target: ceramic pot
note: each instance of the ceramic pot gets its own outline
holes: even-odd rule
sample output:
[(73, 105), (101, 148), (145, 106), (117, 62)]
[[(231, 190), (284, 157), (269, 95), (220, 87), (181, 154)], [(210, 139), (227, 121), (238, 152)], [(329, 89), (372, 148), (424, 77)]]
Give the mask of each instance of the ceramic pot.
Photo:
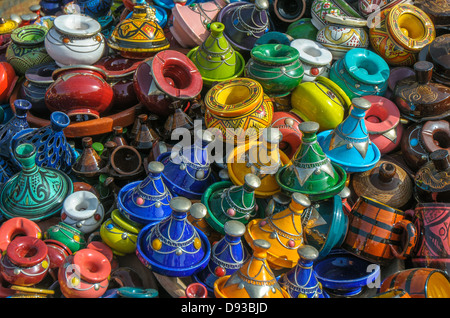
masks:
[(368, 17), (373, 13), (382, 11), (387, 8), (391, 8), (396, 5), (402, 3), (412, 3), (412, 1), (404, 0), (358, 0), (358, 10), (363, 16), (364, 17)]
[(132, 221), (145, 225), (151, 222), (158, 221), (170, 216), (171, 211), (169, 203), (173, 197), (163, 180), (161, 175), (164, 169), (164, 165), (159, 162), (153, 161), (148, 164), (148, 174), (144, 180), (131, 182), (120, 190), (117, 197), (117, 205), (121, 213), (126, 217)]
[(207, 38), (198, 46), (189, 51), (187, 55), (190, 60), (196, 65), (202, 77), (204, 85), (207, 87), (213, 86), (216, 82), (220, 82), (241, 76), (245, 67), (245, 60), (241, 53), (235, 51), (223, 34), (225, 29), (224, 23), (214, 22), (210, 26), (210, 32)]
[(36, 164), (40, 167), (44, 167), (57, 169), (67, 174), (71, 173), (71, 169), (78, 156), (75, 149), (74, 150), (65, 137), (63, 130), (69, 125), (70, 121), (69, 117), (64, 113), (56, 111), (51, 114), (50, 119), (51, 125), (39, 128), (28, 128), (23, 130), (18, 133), (11, 139), (10, 146), (11, 161), (19, 171), (21, 166), (19, 161), (14, 156), (14, 149), (16, 149), (18, 145), (26, 143), (33, 144), (36, 149)]
[(47, 108), (51, 111), (60, 111), (65, 113), (72, 118), (86, 116), (94, 118), (100, 118), (100, 115), (108, 111), (112, 104), (114, 94), (113, 90), (106, 80), (106, 75), (104, 71), (93, 66), (68, 66), (60, 68), (53, 73), (54, 82), (49, 86), (45, 95), (45, 101)]
[(192, 275), (198, 272), (206, 267), (209, 261), (211, 253), (211, 247), (209, 242), (204, 233), (198, 230), (187, 220), (186, 216), (192, 205), (188, 199), (181, 197), (175, 197), (170, 202), (170, 206), (173, 212), (170, 216), (153, 226), (148, 225), (142, 229), (138, 236), (138, 240), (136, 253), (139, 259), (146, 267), (159, 274), (171, 277), (184, 277)]
[(318, 76), (315, 81), (309, 82), (302, 82), (295, 88), (291, 95), (292, 112), (296, 114), (304, 121), (313, 121), (319, 124), (320, 130), (322, 131), (336, 128), (343, 120), (351, 105), (351, 101), (342, 89), (331, 80), (322, 76)]
[(227, 3), (223, 0), (215, 0), (211, 1), (207, 1), (196, 3), (195, 2), (191, 5), (175, 5), (172, 9), (173, 23), (169, 28), (170, 32), (181, 46), (185, 48), (192, 48), (201, 45), (207, 38), (209, 34), (209, 28), (212, 22), (216, 20), (217, 15), (222, 8), (226, 6)]
[(212, 246), (211, 253), (211, 257), (206, 268), (194, 275), (194, 279), (206, 287), (209, 292), (213, 292), (214, 288), (214, 282), (219, 278), (224, 276), (233, 274), (235, 272), (247, 261), (249, 254), (245, 246), (242, 241), (242, 237), (246, 230), (245, 225), (238, 221), (230, 220), (224, 226), (225, 235), (217, 242)]
[(265, 93), (270, 96), (279, 97), (288, 95), (302, 80), (304, 73), (302, 63), (299, 58), (299, 52), (288, 45), (278, 44), (262, 44), (254, 47), (250, 52), (251, 56), (246, 65), (244, 73), (246, 77), (251, 78), (259, 82), (262, 86)]
[(122, 21), (117, 25), (107, 41), (108, 46), (126, 58), (139, 59), (145, 59), (150, 57), (161, 51), (169, 48), (170, 46), (169, 42), (166, 38), (163, 29), (157, 23), (155, 15), (155, 9), (146, 4), (144, 5), (135, 5), (131, 17)]
[(16, 237), (7, 247), (5, 255), (3, 255), (0, 261), (0, 266), (2, 277), (9, 283), (14, 285), (27, 286), (36, 285), (44, 279), (48, 272), (50, 260), (49, 259), (47, 246), (42, 240), (32, 237), (24, 236)]
[(99, 18), (106, 15), (110, 12), (112, 6), (113, 0), (74, 0), (74, 4), (78, 6), (81, 14), (91, 17), (95, 19)]
[(15, 20), (2, 18), (0, 20), (0, 34), (3, 35), (7, 34), (11, 34), (14, 29), (18, 28), (19, 25)]
[(27, 114), (32, 106), (30, 102), (26, 100), (20, 99), (14, 100), (15, 112), (14, 116), (3, 125), (0, 126), (0, 156), (4, 157), (9, 160), (9, 147), (11, 139), (19, 132), (30, 127), (27, 118)]
[(6, 104), (9, 99), (11, 95), (18, 78), (13, 67), (10, 63), (6, 62), (0, 62), (0, 104)]
[(247, 230), (244, 235), (245, 239), (251, 246), (255, 240), (260, 239), (265, 240), (270, 243), (270, 247), (267, 251), (267, 260), (272, 268), (293, 268), (297, 263), (299, 259), (297, 249), (304, 244), (302, 221), (302, 215), (311, 204), (310, 200), (305, 195), (298, 193), (294, 193), (290, 204), (288, 208), (275, 214), (262, 219), (256, 218), (250, 221), (247, 225)]
[(386, 92), (388, 85), (387, 81), (390, 74), (390, 70), (388, 64), (378, 55), (367, 49), (356, 48), (348, 51), (343, 58), (335, 62), (331, 68), (330, 73), (330, 79), (341, 87), (350, 99), (371, 95), (384, 96)]
[(55, 14), (63, 8), (65, 4), (62, 0), (40, 0), (39, 3), (40, 7), (41, 5), (41, 9), (40, 11), (45, 15), (53, 15)]
[(264, 240), (259, 239), (254, 241), (252, 248), (253, 252), (252, 256), (247, 260), (239, 270), (230, 275), (226, 275), (216, 280), (214, 284), (214, 295), (218, 298), (290, 298), (289, 294), (279, 285), (275, 275), (267, 262), (267, 251), (270, 247), (270, 243)]
[(273, 116), (271, 128), (277, 128), (281, 132), (282, 136), (281, 140), (278, 146), (281, 152), (283, 153), (290, 159), (292, 158), (299, 147), (301, 143), (302, 134), (298, 127), (302, 120), (292, 112), (288, 112), (276, 111)]
[(449, 151), (446, 149), (441, 149), (432, 152), (429, 156), (430, 161), (424, 164), (416, 173), (414, 177), (415, 189), (415, 197), (418, 202), (447, 202), (447, 198), (450, 193), (450, 179), (448, 176), (450, 169)]
[(371, 107), (366, 113), (364, 120), (370, 139), (377, 147), (380, 151), (381, 155), (387, 154), (392, 152), (398, 148), (402, 139), (404, 131), (403, 123), (400, 120), (400, 112), (395, 104), (391, 101), (383, 96), (369, 95), (363, 97), (371, 103)]
[(48, 29), (44, 27), (36, 25), (28, 25), (30, 26), (25, 26), (15, 29), (11, 34), (11, 43), (8, 47), (6, 53), (6, 59), (13, 67), (17, 75), (24, 75), (27, 69), (36, 65), (49, 63), (53, 61), (53, 59), (46, 50), (44, 43)]
[(86, 248), (78, 251), (74, 254), (67, 257), (63, 264), (60, 267), (58, 273), (58, 280), (62, 294), (67, 298), (99, 298), (106, 292), (109, 282), (109, 276), (111, 272), (111, 265), (108, 259), (100, 252)]
[(42, 118), (50, 118), (50, 112), (46, 106), (45, 101), (45, 94), (48, 88), (53, 82), (52, 74), (58, 67), (56, 63), (52, 62), (52, 63), (38, 65), (30, 68), (25, 73), (25, 79), (22, 83), (19, 94), (19, 98), (25, 99), (31, 102), (32, 106), (30, 110), (31, 113)]
[(325, 18), (327, 24), (319, 30), (316, 37), (316, 41), (320, 43), (328, 49), (332, 53), (334, 61), (343, 58), (347, 52), (355, 48), (368, 48), (369, 44), (369, 39), (368, 34), (365, 28), (367, 24), (366, 20), (362, 19), (353, 18), (345, 16), (336, 16), (332, 14), (327, 14)]
[(449, 100), (450, 96), (450, 90), (448, 86), (441, 84), (432, 82), (432, 74), (434, 66), (431, 62), (425, 61), (421, 61), (414, 64), (415, 75), (404, 79), (397, 82), (393, 93), (394, 101), (398, 107), (403, 117), (415, 122), (422, 122), (428, 120), (435, 120), (442, 119), (450, 114)]
[(268, 14), (269, 1), (265, 0), (258, 0), (253, 3), (238, 2), (230, 3), (220, 11), (217, 17), (217, 21), (223, 23), (225, 26), (225, 30), (224, 34), (233, 47), (242, 54), (247, 53), (247, 55), (254, 46), (257, 39), (270, 30), (270, 18)]
[[(349, 230), (343, 243), (342, 248), (359, 257), (378, 264), (385, 265), (392, 261), (395, 258), (404, 259), (410, 255), (415, 246), (418, 236), (417, 230), (412, 222), (407, 219), (404, 212), (367, 197), (361, 196), (353, 206), (349, 218)], [(365, 226), (367, 223), (366, 219), (378, 223), (369, 230)], [(378, 237), (389, 237), (389, 240), (378, 240)], [(404, 239), (401, 238), (404, 234)]]
[(448, 6), (447, 6), (439, 1), (428, 1), (418, 0), (414, 2), (414, 6), (415, 5), (426, 13), (427, 13), (437, 29), (443, 28), (444, 29), (450, 24), (449, 15), (450, 14)]
[(61, 213), (61, 218), (62, 222), (66, 223), (80, 230), (84, 234), (89, 234), (95, 231), (102, 224), (105, 213), (103, 206), (100, 202), (96, 195), (88, 191), (77, 191), (68, 196), (64, 201)]
[(71, 65), (92, 65), (98, 61), (106, 52), (106, 47), (105, 40), (101, 32), (101, 25), (92, 17), (75, 14), (57, 16), (53, 22), (53, 26), (47, 33), (45, 40), (45, 47), (48, 53), (60, 67)]
[(255, 140), (262, 134), (262, 130), (270, 125), (272, 121), (273, 113), (272, 103), (264, 92), (260, 83), (252, 79), (246, 78), (236, 78), (219, 83), (212, 87), (205, 96), (204, 100), (206, 109), (205, 118), (205, 124), (207, 128), (218, 128), (222, 133), (222, 139), (229, 143), (240, 143), (245, 142), (246, 137), (250, 140)]
[(69, 248), (62, 243), (55, 240), (47, 239), (43, 241), (46, 245), (48, 250), (49, 264), (49, 268), (48, 272), (54, 280), (57, 280), (57, 275), (59, 268), (68, 256), (72, 254)]
[(274, 0), (273, 3), (274, 11), (277, 18), (284, 22), (288, 23), (292, 23), (297, 21), (303, 17), (306, 12), (308, 5), (306, 0), (287, 1), (285, 0)]
[(166, 117), (173, 112), (168, 106), (175, 100), (187, 101), (194, 99), (201, 92), (203, 85), (202, 77), (197, 68), (187, 56), (177, 51), (171, 50), (166, 50), (156, 54), (155, 58), (148, 59), (141, 63), (134, 73), (134, 88), (138, 98), (141, 103), (146, 106), (149, 111), (159, 116)]
[(84, 137), (82, 140), (82, 144), (83, 150), (82, 152), (72, 167), (72, 172), (78, 177), (88, 183), (93, 181), (93, 179), (97, 179), (101, 173), (104, 173), (106, 168), (107, 162), (101, 158), (92, 146), (93, 142), (91, 137)]
[(412, 66), (417, 60), (417, 56), (420, 50), (434, 40), (436, 35), (435, 29), (433, 23), (425, 12), (413, 5), (409, 4), (397, 4), (391, 8), (387, 8), (376, 15), (369, 21), (369, 37), (372, 47), (376, 53), (383, 57), (390, 66)]
[(319, 126), (317, 122), (308, 121), (300, 124), (299, 127), (302, 133), (302, 143), (292, 159), (290, 164), (282, 167), (278, 171), (275, 176), (277, 181), (283, 192), (291, 194), (291, 193), (298, 192), (308, 196), (311, 201), (317, 201), (330, 198), (339, 193), (344, 188), (347, 177), (343, 168), (330, 160), (323, 151), (318, 142), (317, 133)]
[(244, 184), (245, 176), (250, 173), (257, 175), (261, 180), (261, 184), (255, 191), (255, 195), (260, 198), (268, 198), (281, 190), (276, 181), (274, 175), (278, 170), (280, 166), (285, 165), (289, 163), (289, 158), (278, 148), (282, 137), (281, 133), (278, 129), (272, 128), (264, 129), (261, 141), (255, 142), (250, 142), (236, 147), (230, 154), (227, 159), (228, 174), (231, 181), (236, 185), (240, 186)]
[(382, 203), (397, 209), (404, 210), (410, 206), (413, 193), (413, 184), (412, 179), (404, 169), (393, 162), (382, 159), (376, 164), (374, 168), (364, 172), (355, 174), (353, 175), (351, 180), (352, 188), (356, 197), (364, 196), (368, 196)]
[(112, 211), (110, 218), (103, 222), (100, 228), (100, 234), (102, 241), (110, 247), (115, 255), (122, 256), (129, 254), (135, 253), (136, 249), (137, 239), (138, 234), (141, 230), (142, 226), (126, 218), (116, 209)]
[(370, 170), (380, 160), (381, 154), (378, 148), (370, 140), (364, 118), (367, 110), (371, 107), (371, 103), (363, 98), (354, 98), (352, 101), (352, 107), (349, 116), (333, 130), (324, 131), (318, 134), (317, 139), (325, 154), (329, 157), (331, 161), (341, 166), (348, 172), (360, 172)]
[(450, 35), (446, 34), (442, 34), (444, 35), (437, 36), (435, 40), (430, 44), (423, 48), (419, 54), (419, 61), (426, 60), (434, 64), (433, 76), (433, 80), (441, 84), (449, 85), (450, 81), (450, 68), (447, 62), (445, 61), (448, 55), (447, 51), (450, 44)]
[(318, 256), (318, 251), (313, 247), (306, 245), (302, 245), (297, 250), (299, 257), (296, 267), (281, 275), (279, 279), (280, 284), (289, 294), (291, 298), (329, 298), (328, 294), (323, 289), (317, 278), (317, 275), (314, 270), (313, 265)]
[(106, 80), (111, 86), (113, 90), (113, 100), (111, 109), (118, 111), (127, 109), (139, 103), (133, 84), (133, 77), (136, 70), (142, 60), (130, 59), (124, 58), (120, 56), (107, 56), (100, 59), (94, 66), (104, 70), (107, 76)]
[(401, 289), (407, 292), (411, 298), (446, 298), (450, 296), (450, 279), (447, 273), (443, 271), (431, 268), (411, 268), (409, 269), (404, 269), (390, 275), (384, 279), (380, 287), (380, 292), (382, 293), (394, 289)]
[(17, 217), (4, 221), (0, 227), (0, 250), (5, 253), (7, 247), (16, 237), (20, 236), (24, 236), (33, 237), (38, 239), (42, 239), (42, 231), (37, 223), (26, 218), (20, 217)]
[(2, 187), (0, 194), (0, 212), (7, 218), (11, 218), (17, 216), (21, 216), (33, 220), (38, 220), (45, 219), (61, 211), (63, 201), (73, 190), (73, 184), (70, 178), (63, 172), (53, 168), (44, 168), (36, 165), (36, 149), (33, 144), (25, 143), (18, 146), (15, 150), (16, 159), (21, 163), (22, 170), (16, 174), (7, 182)]
[(143, 175), (144, 169), (142, 165), (142, 159), (141, 155), (138, 150), (131, 146), (125, 145), (115, 146), (113, 150), (109, 153), (109, 165), (108, 174), (112, 177), (118, 182), (121, 181), (126, 182), (137, 178), (138, 179)]
[(304, 71), (304, 75), (302, 79), (303, 82), (310, 81), (314, 81), (318, 76), (329, 77), (329, 71), (332, 64), (333, 56), (329, 50), (321, 44), (315, 41), (315, 37), (314, 40), (304, 39), (298, 39), (294, 40), (289, 44), (293, 47), (298, 50), (299, 54), (299, 58), (303, 66)]
[(431, 120), (423, 123), (416, 123), (408, 126), (402, 139), (400, 144), (404, 159), (407, 165), (415, 172), (429, 160), (429, 155), (434, 151), (442, 149), (449, 151), (448, 142), (450, 142), (450, 128), (449, 123), (445, 120), (437, 120), (435, 121)]
[(285, 34), (291, 37), (295, 40), (296, 39), (306, 39), (314, 41), (316, 40), (316, 38), (318, 30), (312, 23), (312, 19), (310, 18), (302, 18), (292, 23), (287, 27)]
[(425, 267), (438, 269), (447, 272), (449, 264), (449, 260), (448, 256), (450, 247), (448, 238), (442, 230), (445, 226), (445, 222), (449, 215), (450, 211), (450, 205), (447, 203), (418, 203), (414, 209), (406, 211), (419, 231), (419, 238), (415, 248), (411, 256), (411, 261), (414, 267)]
[(69, 249), (72, 254), (86, 247), (87, 243), (84, 237), (84, 234), (76, 228), (69, 225), (63, 222), (60, 222), (56, 224), (49, 227), (44, 233), (44, 240), (53, 240), (58, 242), (63, 245)]

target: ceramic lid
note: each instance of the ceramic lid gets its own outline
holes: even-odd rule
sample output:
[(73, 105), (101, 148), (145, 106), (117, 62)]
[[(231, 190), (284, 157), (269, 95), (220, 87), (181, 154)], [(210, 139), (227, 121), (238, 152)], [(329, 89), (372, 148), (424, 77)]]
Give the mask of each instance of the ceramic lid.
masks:
[(65, 200), (64, 200), (62, 212), (66, 214), (70, 218), (74, 220), (85, 220), (91, 217), (96, 213), (100, 203), (96, 195), (89, 191), (77, 191), (67, 196)]
[(18, 27), (18, 23), (16, 21), (12, 20), (11, 19), (7, 20), (3, 18), (0, 18), (0, 34), (8, 34)]
[(325, 18), (325, 22), (326, 21), (332, 24), (336, 24), (341, 25), (355, 27), (363, 27), (367, 26), (367, 20), (365, 19), (347, 16), (340, 16), (332, 14), (326, 14)]
[(205, 105), (210, 112), (221, 117), (235, 117), (249, 112), (259, 105), (263, 99), (263, 89), (260, 83), (255, 80), (247, 78), (236, 78), (219, 83), (212, 87), (204, 97)]
[(88, 16), (76, 14), (66, 14), (58, 16), (54, 19), (53, 24), (54, 28), (59, 32), (65, 35), (74, 36), (78, 36), (87, 37), (92, 36), (98, 34), (101, 30), (101, 26), (99, 22), (92, 18)]
[[(389, 33), (395, 40), (398, 43), (405, 49), (409, 51), (418, 51), (428, 44), (434, 41), (436, 34), (434, 24), (427, 14), (416, 6), (404, 3), (395, 6), (390, 10), (387, 19), (387, 23), (389, 26)], [(418, 38), (414, 38), (413, 35), (409, 36), (407, 31), (399, 24), (403, 18), (405, 19), (404, 23), (407, 24), (421, 23), (421, 30), (423, 30), (423, 34)], [(417, 21), (409, 19), (411, 17), (415, 18)]]
[(321, 44), (315, 41), (307, 39), (295, 39), (289, 44), (298, 50), (300, 60), (307, 63), (320, 66), (327, 65), (331, 63), (333, 59), (332, 53), (325, 47)]
[(361, 48), (354, 48), (346, 53), (343, 59), (345, 69), (358, 81), (372, 85), (384, 85), (390, 76), (390, 70), (389, 66), (383, 58), (379, 55), (370, 50)]

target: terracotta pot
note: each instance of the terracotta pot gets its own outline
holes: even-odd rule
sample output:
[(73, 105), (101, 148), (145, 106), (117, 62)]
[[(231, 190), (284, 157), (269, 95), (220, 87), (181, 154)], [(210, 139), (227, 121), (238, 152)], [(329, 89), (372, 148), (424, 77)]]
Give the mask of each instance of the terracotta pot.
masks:
[(141, 103), (147, 107), (150, 112), (160, 116), (167, 116), (173, 112), (168, 106), (175, 100), (190, 100), (195, 98), (201, 92), (203, 85), (202, 77), (197, 68), (187, 56), (177, 51), (171, 50), (166, 50), (159, 53), (154, 57), (143, 61), (136, 70), (134, 77), (134, 87), (138, 98)]
[(91, 66), (70, 66), (58, 69), (53, 74), (54, 81), (48, 89), (45, 96), (45, 100), (47, 107), (50, 111), (60, 111), (64, 112), (71, 118), (84, 115), (94, 118), (100, 118), (100, 114), (104, 113), (111, 107), (113, 99), (113, 91), (110, 85), (106, 81), (106, 76), (105, 72), (98, 68)]
[(86, 248), (78, 251), (74, 254), (67, 257), (65, 261), (60, 267), (58, 275), (58, 279), (61, 291), (66, 298), (99, 298), (106, 292), (109, 281), (109, 276), (111, 272), (111, 265), (107, 257), (98, 251)]
[(0, 251), (6, 251), (7, 247), (14, 238), (18, 236), (25, 236), (34, 237), (40, 239), (42, 236), (42, 232), (40, 228), (37, 223), (26, 218), (20, 217), (16, 217), (10, 219), (3, 222), (0, 228)]
[(18, 79), (18, 77), (12, 65), (7, 62), (0, 62), (0, 104), (2, 104), (6, 103), (11, 95), (15, 85)]

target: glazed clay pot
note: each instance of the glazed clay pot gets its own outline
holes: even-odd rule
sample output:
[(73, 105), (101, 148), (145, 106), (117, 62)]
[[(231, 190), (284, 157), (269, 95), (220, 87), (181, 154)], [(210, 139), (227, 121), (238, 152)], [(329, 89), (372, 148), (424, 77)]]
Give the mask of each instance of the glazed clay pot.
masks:
[(274, 0), (273, 5), (275, 14), (277, 18), (286, 23), (293, 23), (297, 21), (303, 17), (306, 13), (309, 8), (310, 11), (310, 0), (297, 0), (293, 1), (285, 0)]
[(54, 59), (57, 64), (61, 67), (69, 65), (91, 65), (98, 61), (106, 52), (107, 47), (103, 36), (101, 33), (101, 24), (94, 19), (88, 16), (84, 16), (76, 14), (58, 16), (53, 22), (53, 26), (48, 32), (45, 38), (45, 48), (50, 56)]
[(202, 2), (187, 6), (176, 4), (172, 9), (173, 23), (169, 29), (171, 33), (181, 46), (187, 48), (192, 48), (200, 45), (205, 41), (208, 36), (208, 30), (211, 23), (215, 20), (218, 13), (227, 3), (223, 0), (215, 0), (211, 1)]
[(419, 61), (426, 60), (434, 64), (433, 75), (433, 80), (441, 84), (450, 85), (450, 66), (448, 62), (449, 49), (450, 45), (450, 34), (442, 34), (444, 35), (437, 36), (435, 40), (429, 45), (423, 48), (419, 54)]
[(0, 62), (0, 104), (5, 104), (9, 99), (16, 83), (18, 78), (12, 65), (7, 62), (3, 61), (5, 62)]
[(302, 79), (303, 82), (308, 81), (313, 81), (319, 76), (329, 77), (329, 71), (331, 67), (333, 59), (333, 55), (331, 53), (326, 47), (319, 43), (314, 40), (304, 39), (296, 39), (291, 42), (290, 45), (298, 50), (299, 54), (299, 58), (302, 63), (304, 71), (304, 75)]
[(300, 118), (291, 112), (274, 112), (272, 123), (270, 127), (276, 128), (280, 130), (282, 137), (278, 147), (288, 158), (292, 158), (297, 150), (301, 143), (302, 138), (302, 134), (298, 127), (298, 125), (302, 122)]
[(262, 44), (254, 47), (250, 52), (251, 56), (246, 65), (244, 73), (246, 77), (251, 78), (259, 82), (263, 87), (264, 92), (270, 96), (275, 97), (287, 96), (302, 80), (304, 73), (302, 63), (299, 58), (299, 53), (296, 49), (284, 44)]
[(37, 223), (26, 218), (20, 217), (16, 217), (11, 219), (4, 221), (0, 227), (0, 251), (4, 252), (9, 244), (15, 237), (20, 236), (25, 236), (34, 237), (38, 239), (42, 239), (42, 232), (40, 228)]
[(143, 61), (136, 70), (134, 77), (134, 87), (139, 100), (150, 112), (163, 117), (167, 116), (173, 112), (168, 106), (175, 100), (180, 100), (185, 101), (193, 99), (199, 95), (203, 86), (203, 80), (196, 66), (183, 54), (177, 51), (171, 50), (166, 50), (158, 53), (155, 57)]
[(400, 113), (397, 106), (390, 100), (382, 96), (369, 95), (363, 97), (372, 103), (372, 107), (366, 112), (365, 121), (370, 140), (378, 147), (382, 155), (394, 151), (400, 145), (404, 131), (404, 127), (400, 120)]
[(6, 60), (11, 64), (18, 75), (23, 75), (28, 68), (41, 64), (52, 62), (53, 58), (48, 53), (44, 45), (45, 39), (48, 29), (44, 27), (36, 25), (28, 25), (30, 26), (25, 26), (15, 29), (11, 34), (11, 43), (8, 47), (6, 53)]
[(111, 265), (107, 257), (98, 251), (87, 248), (78, 251), (74, 254), (67, 257), (64, 263), (60, 266), (58, 274), (58, 280), (62, 294), (67, 298), (99, 298), (106, 292), (109, 282), (109, 276), (111, 272)]
[(0, 264), (2, 277), (10, 284), (24, 286), (31, 286), (37, 284), (43, 280), (47, 273), (49, 268), (49, 263), (48, 250), (46, 245), (42, 240), (32, 237), (23, 236), (17, 237), (7, 246), (6, 254), (1, 257)]
[(52, 76), (54, 81), (47, 90), (45, 97), (47, 108), (51, 111), (62, 111), (72, 118), (85, 115), (89, 117), (98, 118), (111, 107), (114, 93), (112, 87), (107, 83), (105, 72), (98, 68), (91, 66), (66, 66), (55, 71)]
[(313, 121), (318, 123), (321, 130), (327, 130), (336, 128), (344, 119), (344, 115), (348, 110), (351, 104), (350, 100), (343, 90), (339, 86), (329, 79), (319, 75), (314, 82), (302, 82), (295, 88), (291, 95), (292, 112), (296, 114), (304, 121)]
[[(205, 119), (206, 128), (218, 128), (222, 133), (222, 138), (231, 143), (235, 142), (239, 143), (245, 141), (245, 138), (254, 139), (258, 138), (262, 133), (262, 129), (266, 128), (272, 123), (273, 111), (272, 103), (264, 92), (260, 83), (252, 79), (244, 78), (238, 78), (222, 82), (212, 87), (207, 93), (204, 99), (206, 108)], [(232, 132), (236, 129), (237, 135)]]
[(371, 45), (375, 52), (384, 58), (389, 65), (394, 66), (412, 66), (417, 60), (419, 51), (434, 40), (436, 36), (435, 29), (433, 23), (426, 13), (414, 5), (406, 4), (398, 4), (391, 8), (387, 8), (376, 15), (368, 22), (369, 28), (369, 37)]

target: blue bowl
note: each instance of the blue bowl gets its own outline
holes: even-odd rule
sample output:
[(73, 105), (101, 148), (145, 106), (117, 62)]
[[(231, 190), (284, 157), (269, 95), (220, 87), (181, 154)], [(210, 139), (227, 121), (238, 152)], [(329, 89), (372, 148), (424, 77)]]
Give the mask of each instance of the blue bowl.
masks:
[(317, 278), (324, 288), (330, 290), (332, 294), (343, 296), (354, 296), (362, 292), (363, 287), (368, 286), (376, 280), (380, 274), (380, 265), (372, 263), (347, 252), (339, 249), (330, 252), (325, 258), (314, 263), (314, 269), (316, 272)]

